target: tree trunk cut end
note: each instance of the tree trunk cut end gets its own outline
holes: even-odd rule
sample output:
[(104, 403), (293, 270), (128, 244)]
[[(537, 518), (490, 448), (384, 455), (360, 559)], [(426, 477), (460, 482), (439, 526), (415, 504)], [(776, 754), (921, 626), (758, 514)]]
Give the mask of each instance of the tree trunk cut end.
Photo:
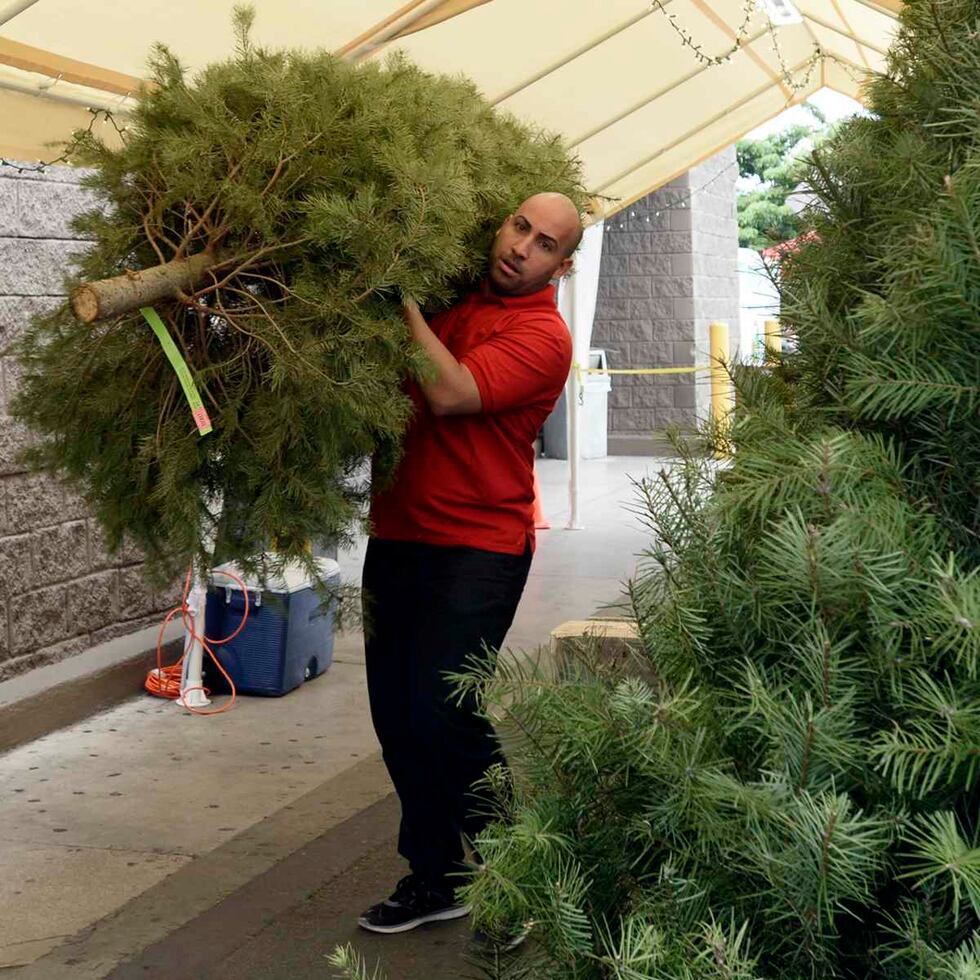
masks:
[(91, 323), (99, 319), (99, 300), (97, 291), (87, 284), (78, 287), (70, 293), (70, 305), (75, 316), (84, 323)]

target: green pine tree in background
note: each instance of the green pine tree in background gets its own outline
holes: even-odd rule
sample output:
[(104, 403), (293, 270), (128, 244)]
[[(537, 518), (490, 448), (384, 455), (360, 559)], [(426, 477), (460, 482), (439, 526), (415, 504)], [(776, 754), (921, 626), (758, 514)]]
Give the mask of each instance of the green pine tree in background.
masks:
[[(67, 305), (32, 325), (19, 349), (25, 373), (15, 412), (40, 438), (29, 458), (34, 466), (62, 474), (91, 503), (112, 547), (127, 535), (144, 549), (157, 576), (167, 580), (195, 554), (203, 563), (202, 534), (217, 531), (218, 557), (250, 564), (274, 540), (281, 557), (307, 561), (306, 541), (344, 537), (358, 524), (369, 487), (361, 464), (372, 454), (380, 475), (393, 464), (411, 407), (400, 386), (406, 375), (426, 370), (401, 321), (399, 297), (406, 293), (433, 308), (447, 305), (482, 274), (492, 234), (503, 218), (526, 196), (544, 189), (562, 191), (584, 204), (578, 166), (560, 142), (493, 110), (468, 81), (427, 75), (403, 60), (353, 65), (326, 53), (264, 52), (250, 42), (251, 11), (237, 11), (238, 50), (233, 59), (209, 66), (191, 81), (170, 51), (159, 47), (151, 63), (153, 87), (143, 93), (119, 151), (83, 134), (75, 159), (95, 167), (87, 182), (106, 203), (76, 220), (76, 228), (94, 241), (66, 285), (95, 283), (109, 295), (114, 278), (165, 265), (173, 294), (154, 304), (191, 369), (213, 423), (213, 433), (199, 437), (173, 370), (137, 308), (85, 323)], [(210, 502), (221, 496), (224, 510), (215, 528)]]
[(831, 130), (823, 116), (815, 106), (804, 104), (815, 119), (815, 125), (795, 124), (760, 139), (744, 139), (735, 144), (740, 179), (755, 178), (755, 183), (738, 191), (736, 203), (738, 224), (739, 246), (760, 250), (794, 239), (804, 228), (804, 218), (787, 203), (787, 198), (799, 188), (804, 174), (804, 147), (813, 148), (829, 135)]
[(904, 9), (886, 73), (870, 85), (871, 117), (852, 120), (815, 154), (806, 178), (819, 197), (813, 237), (782, 265), (783, 317), (800, 347), (766, 372), (735, 371), (740, 397), (730, 438), (737, 449), (729, 466), (688, 455), (679, 466), (641, 484), (642, 510), (654, 538), (642, 573), (629, 588), (643, 643), (631, 664), (612, 664), (586, 648), (555, 677), (535, 666), (502, 659), (497, 678), (477, 672), (461, 678), (501, 721), (513, 770), (493, 777), (501, 818), (477, 844), (488, 868), (468, 887), (477, 923), (501, 937), (530, 922), (532, 939), (512, 967), (541, 980), (867, 980), (976, 980), (980, 973), (980, 205), (980, 0), (912, 0)]

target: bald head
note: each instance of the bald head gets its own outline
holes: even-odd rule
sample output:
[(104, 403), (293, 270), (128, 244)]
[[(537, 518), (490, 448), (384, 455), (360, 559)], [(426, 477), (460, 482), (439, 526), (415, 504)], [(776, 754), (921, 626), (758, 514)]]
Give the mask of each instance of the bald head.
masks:
[(581, 240), (583, 229), (578, 210), (570, 198), (558, 192), (541, 192), (526, 199), (498, 230), (490, 256), (488, 279), (492, 288), (502, 295), (524, 295), (544, 288), (549, 281), (565, 274), (571, 268), (571, 257)]
[(519, 206), (518, 212), (527, 207), (539, 209), (554, 221), (556, 230), (560, 229), (563, 235), (564, 251), (563, 257), (571, 256), (580, 244), (583, 233), (583, 226), (578, 208), (569, 197), (562, 193), (548, 191), (533, 195)]

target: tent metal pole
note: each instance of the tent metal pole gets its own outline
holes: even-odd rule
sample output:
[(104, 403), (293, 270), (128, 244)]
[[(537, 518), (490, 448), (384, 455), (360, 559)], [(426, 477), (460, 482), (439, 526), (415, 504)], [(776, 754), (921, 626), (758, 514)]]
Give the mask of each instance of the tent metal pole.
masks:
[[(573, 352), (573, 365), (568, 379), (566, 395), (568, 436), (567, 437), (569, 468), (569, 516), (566, 529), (573, 530), (583, 529), (579, 516), (580, 414), (580, 396), (583, 392), (581, 370), (582, 345), (580, 337), (581, 326), (577, 298), (576, 280), (572, 278), (565, 281), (565, 287), (568, 291), (568, 299), (566, 305), (566, 313), (572, 338)], [(588, 362), (587, 349), (584, 356), (586, 367)]]
[(28, 8), (35, 4), (39, 0), (12, 0), (14, 1), (0, 8), (0, 26), (6, 23)]

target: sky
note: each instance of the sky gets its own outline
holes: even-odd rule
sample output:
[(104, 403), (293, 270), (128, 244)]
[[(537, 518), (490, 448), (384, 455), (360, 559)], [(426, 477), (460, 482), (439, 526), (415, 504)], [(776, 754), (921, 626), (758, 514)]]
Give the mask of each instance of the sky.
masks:
[[(807, 101), (813, 104), (824, 113), (829, 123), (852, 115), (865, 112), (862, 106), (856, 100), (825, 87), (813, 94)], [(762, 139), (769, 135), (780, 131), (796, 123), (807, 125), (815, 124), (815, 118), (808, 113), (803, 105), (797, 105), (786, 110), (767, 122), (748, 133), (745, 139)], [(740, 178), (736, 182), (736, 190), (743, 193), (760, 185), (758, 177)], [(798, 152), (806, 152), (809, 147), (809, 142), (805, 140), (798, 144)]]
[[(823, 112), (831, 123), (864, 110), (856, 100), (827, 88), (822, 88), (807, 99)], [(813, 117), (801, 106), (793, 106), (747, 134), (747, 139), (759, 139), (786, 128), (795, 123), (809, 124), (813, 122)]]

